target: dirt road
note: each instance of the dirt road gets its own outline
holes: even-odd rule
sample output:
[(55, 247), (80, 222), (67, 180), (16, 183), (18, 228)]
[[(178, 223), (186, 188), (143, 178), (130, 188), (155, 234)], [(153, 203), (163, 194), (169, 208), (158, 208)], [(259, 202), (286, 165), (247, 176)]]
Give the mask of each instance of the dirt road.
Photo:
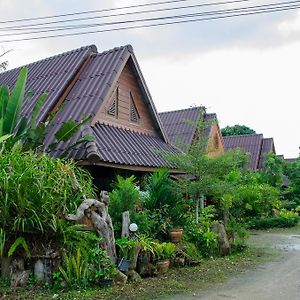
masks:
[(227, 299), (250, 300), (265, 300), (270, 299), (275, 300), (300, 300), (300, 231), (297, 230), (296, 232), (282, 233), (271, 232), (257, 233), (251, 236), (250, 244), (260, 247), (271, 247), (278, 250), (280, 254), (274, 257), (273, 261), (260, 266), (253, 270), (250, 270), (231, 279), (213, 288), (206, 290), (200, 290), (188, 295), (177, 295), (168, 299), (186, 300), (193, 299), (210, 300)]

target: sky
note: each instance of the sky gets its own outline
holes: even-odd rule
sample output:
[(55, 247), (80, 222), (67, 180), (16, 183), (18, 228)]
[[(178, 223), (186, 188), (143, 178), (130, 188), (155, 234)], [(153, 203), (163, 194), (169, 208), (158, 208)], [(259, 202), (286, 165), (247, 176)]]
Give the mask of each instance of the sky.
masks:
[[(299, 119), (300, 105), (300, 87), (298, 75), (300, 68), (300, 10), (202, 22), (198, 22), (161, 27), (120, 31), (42, 40), (2, 43), (4, 37), (0, 37), (0, 46), (5, 50), (13, 50), (5, 56), (10, 69), (69, 50), (94, 43), (100, 52), (115, 47), (127, 44), (132, 45), (155, 104), (158, 111), (182, 109), (197, 105), (205, 105), (208, 111), (217, 113), (221, 128), (230, 125), (241, 124), (251, 127), (258, 133), (263, 133), (264, 137), (273, 137), (277, 154), (284, 154), (285, 158), (298, 157), (300, 142), (300, 123)], [(162, 0), (84, 0), (65, 1), (57, 0), (0, 0), (0, 21), (44, 16), (97, 9), (101, 9), (161, 1)], [(249, 0), (249, 4), (234, 4), (221, 6), (223, 9), (278, 2), (284, 0)], [(186, 3), (176, 4), (177, 6), (216, 2), (222, 0), (186, 0)], [(188, 13), (199, 11), (194, 8), (184, 11)], [(214, 8), (202, 8), (201, 10), (209, 10)], [(116, 20), (116, 17), (105, 20)], [(18, 38), (26, 37), (20, 34)], [(175, 6), (170, 4), (163, 7)], [(166, 15), (167, 11), (159, 14)]]

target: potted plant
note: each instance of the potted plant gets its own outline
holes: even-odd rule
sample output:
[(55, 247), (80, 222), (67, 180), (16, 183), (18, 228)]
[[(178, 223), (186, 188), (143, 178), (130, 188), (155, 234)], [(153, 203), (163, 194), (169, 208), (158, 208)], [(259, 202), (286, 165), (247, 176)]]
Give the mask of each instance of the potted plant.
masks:
[(155, 255), (157, 262), (156, 264), (158, 272), (162, 274), (166, 273), (168, 271), (170, 264), (170, 259), (174, 258), (176, 250), (176, 246), (172, 243), (162, 242), (164, 243), (156, 243), (154, 247)]
[(173, 243), (177, 243), (181, 242), (183, 233), (183, 229), (181, 228), (173, 228), (170, 232), (170, 241)]
[(124, 238), (118, 239), (116, 241), (116, 245), (118, 246), (119, 256), (118, 267), (120, 271), (125, 272), (128, 270), (131, 264), (132, 256), (132, 251), (136, 245), (136, 241), (128, 239), (127, 237), (122, 237)]
[(140, 249), (139, 255), (139, 259), (138, 268), (140, 269), (146, 266), (150, 263), (150, 259), (154, 254), (154, 247), (155, 243), (154, 240), (142, 234), (138, 234), (135, 238), (136, 244)]

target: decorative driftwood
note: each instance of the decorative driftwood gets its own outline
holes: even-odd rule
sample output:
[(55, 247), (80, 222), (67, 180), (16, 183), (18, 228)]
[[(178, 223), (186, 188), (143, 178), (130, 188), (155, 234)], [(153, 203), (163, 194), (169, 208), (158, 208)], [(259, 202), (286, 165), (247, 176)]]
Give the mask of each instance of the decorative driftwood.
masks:
[(79, 207), (78, 207), (76, 215), (70, 214), (66, 216), (66, 220), (76, 221), (77, 223), (84, 224), (88, 226), (93, 226), (96, 230), (99, 235), (102, 238), (101, 243), (101, 247), (106, 250), (114, 264), (116, 261), (116, 256), (115, 243), (114, 232), (111, 218), (108, 211), (109, 197), (107, 191), (101, 191), (100, 196), (100, 200), (92, 199), (85, 199)]
[(121, 237), (126, 237), (128, 238), (130, 234), (129, 231), (130, 220), (130, 216), (129, 211), (126, 211), (122, 213), (122, 230)]

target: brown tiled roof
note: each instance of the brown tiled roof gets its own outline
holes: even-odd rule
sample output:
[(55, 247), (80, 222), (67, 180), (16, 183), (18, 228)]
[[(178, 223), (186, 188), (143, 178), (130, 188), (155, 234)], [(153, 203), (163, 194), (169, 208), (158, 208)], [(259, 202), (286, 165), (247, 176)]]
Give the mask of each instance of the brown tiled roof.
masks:
[(244, 152), (250, 154), (249, 169), (253, 170), (262, 169), (264, 166), (266, 154), (270, 152), (275, 152), (274, 143), (273, 138), (263, 138), (263, 134), (251, 134), (247, 135), (224, 136), (223, 138), (225, 149), (235, 149), (240, 148)]
[[(170, 142), (176, 145), (183, 150), (186, 150), (186, 146), (191, 144), (195, 136), (196, 131), (197, 127), (195, 126), (197, 124), (200, 118), (200, 111), (201, 107), (193, 107), (188, 109), (178, 110), (158, 113)], [(204, 121), (212, 121), (217, 120), (216, 114), (211, 114), (205, 113), (204, 117)], [(205, 130), (205, 136), (207, 137), (210, 135), (211, 127), (212, 126), (208, 126)], [(192, 121), (193, 125), (192, 125), (187, 121)]]
[(268, 154), (271, 152), (275, 153), (276, 152), (275, 149), (274, 142), (273, 138), (264, 138), (262, 142), (262, 146), (261, 150), (259, 163), (258, 165), (258, 169), (264, 169), (265, 165), (266, 158), (267, 154)]
[[(26, 89), (26, 93), (29, 91), (34, 91), (34, 95), (32, 99), (28, 98), (25, 101), (21, 111), (22, 115), (30, 116), (33, 108), (38, 97), (42, 92), (46, 92), (48, 95), (47, 100), (38, 117), (38, 121), (44, 120), (55, 105), (75, 76), (85, 60), (93, 53), (97, 51), (95, 46), (87, 46), (51, 57), (27, 65), (28, 69), (28, 75)], [(17, 68), (0, 74), (0, 85), (7, 85), (11, 88), (15, 83), (21, 68)]]
[(140, 166), (138, 165), (153, 167), (165, 166), (172, 167), (166, 160), (164, 160), (160, 154), (161, 152), (174, 153), (179, 152), (171, 145), (163, 142), (161, 138), (141, 133), (126, 129), (124, 129), (97, 123), (93, 128), (93, 131), (96, 138), (97, 147), (103, 160), (106, 161), (119, 164), (123, 164), (136, 166)]
[[(23, 114), (29, 115), (39, 94), (44, 91), (48, 93), (48, 97), (38, 121), (43, 120), (58, 102), (72, 81), (73, 85), (66, 96), (62, 108), (58, 113), (47, 135), (45, 142), (45, 148), (54, 141), (54, 134), (60, 125), (70, 119), (77, 121), (89, 115), (94, 116), (98, 111), (110, 88), (117, 79), (127, 61), (132, 65), (139, 82), (159, 137), (152, 137), (131, 132), (127, 130), (99, 124), (92, 126), (91, 122), (83, 127), (73, 139), (66, 144), (61, 143), (52, 155), (57, 156), (63, 152), (67, 146), (72, 144), (85, 134), (91, 134), (96, 137), (95, 141), (76, 147), (71, 151), (69, 156), (81, 160), (88, 159), (93, 162), (100, 161), (143, 166), (158, 166), (167, 164), (158, 154), (153, 154), (153, 149), (158, 147), (163, 150), (179, 151), (169, 144), (147, 87), (138, 65), (131, 46), (127, 45), (97, 54), (96, 46), (88, 46), (39, 61), (29, 65), (27, 90), (35, 90), (35, 98), (31, 100), (26, 100), (22, 109)], [(5, 84), (12, 86), (15, 82), (20, 69), (14, 69), (0, 74), (0, 84)], [(137, 151), (133, 151), (134, 143), (143, 142), (143, 146)], [(80, 69), (80, 76), (76, 75)], [(105, 138), (99, 136), (103, 134)]]

